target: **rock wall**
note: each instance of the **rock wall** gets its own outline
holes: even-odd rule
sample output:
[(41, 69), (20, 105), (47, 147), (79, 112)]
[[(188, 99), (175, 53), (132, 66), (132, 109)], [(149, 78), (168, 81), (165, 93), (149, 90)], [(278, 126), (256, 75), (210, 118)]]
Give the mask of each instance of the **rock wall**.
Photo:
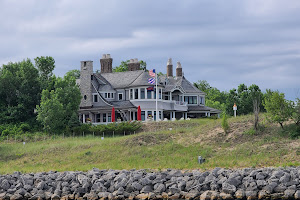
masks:
[(211, 171), (201, 172), (196, 170), (188, 171), (183, 171), (171, 169), (161, 172), (142, 170), (100, 170), (95, 168), (87, 172), (51, 172), (23, 174), (16, 172), (10, 175), (0, 175), (0, 199), (55, 199), (53, 200), (63, 199), (163, 199), (229, 199), (300, 199), (300, 167), (290, 168), (268, 168), (256, 169), (248, 168), (237, 170), (231, 170), (220, 168), (216, 168)]

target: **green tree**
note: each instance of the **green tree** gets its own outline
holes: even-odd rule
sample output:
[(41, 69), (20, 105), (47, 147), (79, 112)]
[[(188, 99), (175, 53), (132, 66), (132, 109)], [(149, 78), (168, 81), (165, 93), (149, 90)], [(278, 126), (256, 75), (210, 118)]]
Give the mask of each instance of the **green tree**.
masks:
[(300, 126), (300, 99), (298, 98), (296, 99), (295, 108), (293, 114), (293, 120), (294, 120), (296, 125), (299, 126)]
[(223, 114), (221, 125), (225, 133), (228, 133), (230, 127), (229, 126), (228, 120), (227, 119), (227, 115), (225, 114)]
[(80, 77), (80, 70), (74, 69), (75, 70), (71, 70), (66, 73), (67, 76), (71, 76), (75, 78), (75, 79), (79, 79)]
[(0, 70), (0, 123), (16, 123), (23, 122), (32, 121), (31, 119), (35, 117), (34, 111), (35, 105), (39, 104), (40, 90), (40, 85), (38, 71), (33, 65), (29, 58), (20, 62), (12, 63), (12, 62), (2, 66)]
[(60, 133), (68, 127), (71, 128), (75, 127), (78, 123), (77, 112), (80, 104), (81, 96), (79, 88), (76, 84), (74, 76), (71, 73), (67, 74), (62, 78), (55, 78), (54, 90), (49, 91), (48, 89), (43, 90), (42, 95), (41, 104), (37, 108), (38, 117), (36, 118), (44, 125), (44, 129), (52, 133)]
[(293, 111), (293, 106), (291, 101), (286, 100), (284, 94), (277, 91), (271, 93), (271, 95), (269, 94), (264, 100), (264, 106), (267, 112), (267, 119), (271, 122), (275, 123), (279, 123), (282, 129), (284, 128), (283, 125), (283, 123), (291, 118)]
[[(114, 69), (113, 67), (113, 72), (123, 72), (128, 71), (128, 63), (131, 61), (129, 60), (125, 61), (121, 61), (121, 64), (120, 65), (115, 67)], [(146, 66), (147, 66), (146, 62), (142, 60), (138, 61), (140, 62), (140, 68), (144, 70), (146, 70)]]
[[(55, 61), (52, 57), (48, 56), (44, 57), (45, 56), (40, 56), (42, 57), (37, 57), (33, 60), (35, 60), (35, 65), (37, 68), (39, 72), (40, 76), (40, 78), (42, 89), (47, 89), (49, 85), (49, 82), (52, 82), (53, 71), (55, 67)], [(50, 91), (52, 89), (51, 87)]]

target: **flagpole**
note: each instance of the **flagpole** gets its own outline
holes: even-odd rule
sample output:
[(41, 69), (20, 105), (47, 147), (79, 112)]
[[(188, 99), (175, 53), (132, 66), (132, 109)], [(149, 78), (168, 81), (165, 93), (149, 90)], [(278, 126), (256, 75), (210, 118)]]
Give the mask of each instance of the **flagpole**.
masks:
[(159, 118), (157, 117), (159, 116), (158, 109), (158, 89), (157, 84), (158, 86), (157, 82), (158, 82), (157, 76), (157, 72), (155, 72), (155, 76), (156, 80), (155, 79), (156, 85), (156, 120), (157, 122)]

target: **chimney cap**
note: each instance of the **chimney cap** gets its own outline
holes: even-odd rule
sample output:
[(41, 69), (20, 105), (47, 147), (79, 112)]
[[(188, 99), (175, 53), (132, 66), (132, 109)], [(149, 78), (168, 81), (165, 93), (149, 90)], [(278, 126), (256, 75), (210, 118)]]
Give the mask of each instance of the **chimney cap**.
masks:
[(111, 58), (111, 55), (110, 54), (106, 54), (106, 58)]
[(177, 68), (182, 68), (181, 64), (178, 60), (177, 65), (176, 69)]
[(168, 65), (172, 65), (172, 58), (169, 58), (167, 64)]
[(102, 54), (102, 59), (105, 59), (106, 58), (106, 54)]
[(135, 58), (134, 61), (136, 63), (138, 63), (138, 58)]

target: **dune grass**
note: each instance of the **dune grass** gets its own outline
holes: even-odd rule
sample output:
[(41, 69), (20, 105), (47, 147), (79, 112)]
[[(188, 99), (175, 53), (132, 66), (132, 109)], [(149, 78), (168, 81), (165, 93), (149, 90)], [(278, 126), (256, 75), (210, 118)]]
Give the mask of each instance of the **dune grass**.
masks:
[[(291, 140), (287, 135), (280, 134), (280, 128), (274, 125), (268, 125), (263, 131), (253, 135), (248, 135), (234, 129), (242, 127), (246, 130), (250, 127), (245, 125), (251, 122), (252, 116), (248, 115), (229, 119), (229, 123), (232, 128), (232, 132), (228, 134), (222, 133), (220, 129), (221, 120), (203, 119), (198, 119), (184, 122), (166, 123), (163, 127), (173, 126), (172, 130), (161, 129), (154, 132), (145, 132), (134, 135), (109, 138), (103, 140), (99, 137), (87, 136), (89, 137), (61, 138), (53, 140), (49, 140), (33, 142), (29, 142), (24, 145), (21, 143), (8, 143), (2, 142), (0, 145), (0, 174), (18, 171), (26, 173), (30, 172), (53, 171), (86, 171), (96, 167), (102, 169), (154, 169), (159, 170), (168, 168), (187, 169), (210, 169), (215, 167), (236, 168), (246, 167), (287, 166), (296, 166), (300, 165), (300, 139)], [(199, 165), (197, 162), (197, 155), (206, 158), (206, 163)]]

